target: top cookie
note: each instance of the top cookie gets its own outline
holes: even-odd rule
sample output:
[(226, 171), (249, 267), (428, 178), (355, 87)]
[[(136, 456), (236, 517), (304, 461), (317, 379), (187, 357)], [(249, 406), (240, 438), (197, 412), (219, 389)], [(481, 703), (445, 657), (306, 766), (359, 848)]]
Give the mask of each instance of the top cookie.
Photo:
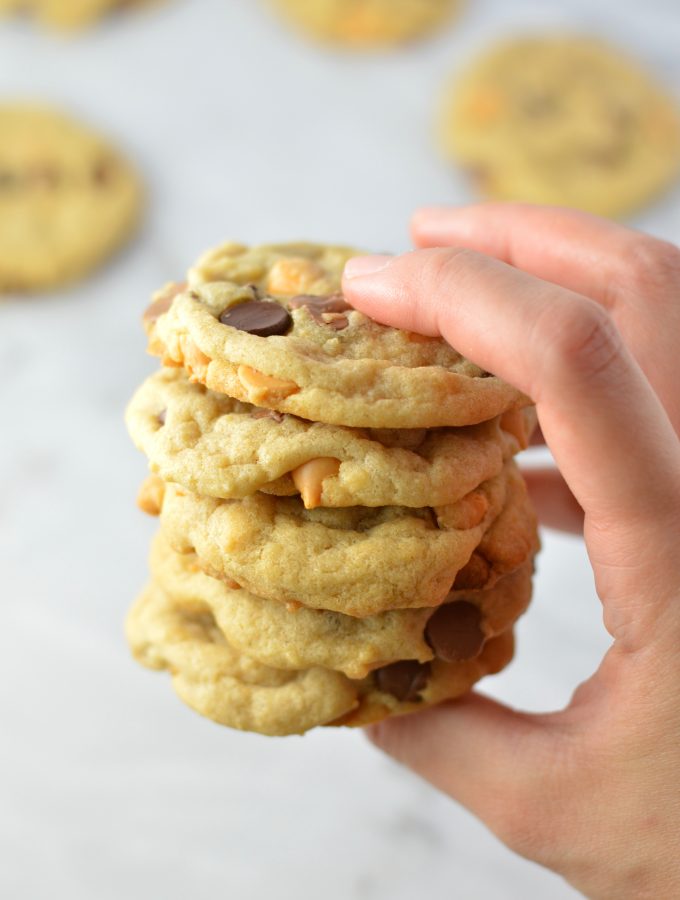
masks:
[(315, 38), (358, 48), (364, 48), (401, 43), (418, 37), (434, 29), (449, 18), (460, 4), (458, 0), (272, 0), (274, 6), (304, 32)]
[(0, 108), (0, 292), (32, 290), (51, 287), (68, 281), (94, 267), (122, 243), (137, 222), (140, 205), (140, 187), (133, 169), (101, 138), (84, 127), (54, 111), (40, 107), (9, 105)]
[(459, 78), (445, 98), (442, 120), (442, 141), (445, 152), (469, 170), (483, 194), (500, 199), (573, 206), (602, 215), (621, 216), (637, 208), (666, 186), (680, 169), (680, 117), (675, 105), (634, 62), (599, 42), (583, 38), (529, 37), (506, 42), (488, 51)]
[(167, 365), (183, 365), (193, 379), (215, 391), (255, 405), (329, 424), (379, 428), (422, 428), (475, 424), (531, 402), (524, 395), (463, 357), (441, 339), (425, 337), (378, 324), (347, 305), (338, 292), (344, 264), (357, 250), (312, 244), (295, 244), (249, 248), (230, 242), (205, 255), (189, 273), (188, 283), (167, 286), (144, 314), (150, 352), (160, 355)]

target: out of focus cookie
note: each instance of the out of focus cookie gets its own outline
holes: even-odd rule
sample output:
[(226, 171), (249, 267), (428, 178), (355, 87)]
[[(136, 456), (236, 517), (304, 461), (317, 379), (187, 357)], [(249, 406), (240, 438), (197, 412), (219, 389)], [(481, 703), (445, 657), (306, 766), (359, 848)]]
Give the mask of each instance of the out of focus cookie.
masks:
[(461, 662), (476, 657), (488, 640), (506, 631), (526, 609), (531, 599), (533, 560), (529, 560), (489, 590), (452, 591), (441, 607), (389, 611), (372, 616), (358, 618), (324, 610), (316, 610), (255, 596), (246, 590), (202, 573), (194, 554), (176, 554), (160, 531), (152, 544), (150, 567), (153, 580), (173, 601), (187, 605), (203, 603), (209, 607), (219, 628), (231, 646), (266, 665), (282, 669), (304, 669), (318, 666), (339, 671), (353, 679), (362, 679), (371, 671), (400, 660), (431, 661), (435, 655), (449, 662)]
[(460, 5), (460, 0), (271, 0), (274, 6), (300, 30), (315, 38), (353, 47), (366, 48), (403, 43), (434, 30), (448, 20)]
[(319, 422), (367, 428), (429, 428), (438, 426), (475, 424), (530, 403), (522, 393), (472, 363), (441, 339), (425, 337), (379, 324), (349, 306), (338, 292), (345, 263), (357, 250), (312, 244), (296, 244), (248, 248), (232, 242), (206, 254), (189, 273), (188, 282), (170, 285), (160, 292), (144, 316), (151, 352), (161, 356), (165, 364), (184, 367), (192, 379), (238, 400)]
[(680, 171), (680, 117), (676, 104), (639, 66), (617, 51), (592, 39), (573, 37), (527, 37), (510, 40), (486, 52), (456, 80), (444, 99), (441, 130), (444, 152), (468, 171), (481, 192), (491, 198), (570, 206), (609, 216), (624, 216), (660, 193)]
[(16, 105), (0, 105), (0, 292), (20, 292), (52, 288), (82, 276), (118, 249), (130, 235), (138, 220), (140, 209), (140, 184), (130, 164), (100, 136), (65, 116), (46, 108)]
[(28, 14), (34, 17), (41, 25), (62, 30), (73, 30), (86, 27), (112, 12), (136, 6), (146, 5), (159, 0), (0, 0), (0, 15), (14, 13)]
[(182, 369), (164, 368), (150, 377), (136, 393), (127, 411), (128, 428), (135, 443), (149, 458), (151, 470), (197, 494), (228, 499), (245, 497), (259, 490), (283, 496), (300, 493), (306, 507), (395, 506), (424, 507), (455, 503), (483, 482), (499, 473), (505, 460), (525, 447), (536, 420), (533, 406), (475, 425), (457, 429), (353, 429), (313, 422), (246, 404), (189, 382)]
[(362, 725), (389, 715), (411, 712), (465, 693), (483, 676), (501, 670), (510, 660), (514, 651), (511, 631), (490, 640), (476, 658), (461, 662), (446, 662), (436, 658), (432, 663), (400, 662), (378, 669), (362, 680), (351, 680), (339, 673), (318, 667), (298, 671), (265, 666), (233, 648), (222, 633), (209, 607), (200, 601), (190, 602), (173, 600), (154, 584), (143, 592), (128, 616), (126, 630), (134, 656), (147, 667), (171, 671), (175, 689), (184, 702), (202, 715), (233, 728), (273, 735), (301, 733), (317, 725), (332, 724)]

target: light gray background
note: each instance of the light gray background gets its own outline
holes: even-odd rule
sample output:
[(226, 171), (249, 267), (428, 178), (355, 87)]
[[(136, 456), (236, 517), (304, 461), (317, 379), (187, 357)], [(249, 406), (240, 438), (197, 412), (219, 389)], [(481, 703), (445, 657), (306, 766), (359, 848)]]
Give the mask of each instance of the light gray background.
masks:
[[(636, 12), (614, 0), (555, 2), (472, 0), (459, 23), (434, 40), (395, 54), (359, 57), (323, 51), (292, 37), (253, 0), (176, 0), (145, 15), (122, 17), (73, 41), (39, 34), (25, 23), (0, 25), (0, 90), (4, 96), (50, 99), (99, 126), (127, 148), (145, 173), (149, 193), (148, 216), (139, 241), (102, 272), (77, 288), (46, 298), (8, 300), (0, 306), (0, 542), (2, 613), (0, 636), (0, 896), (16, 900), (119, 900), (292, 897), (302, 900), (405, 900), (425, 896), (488, 900), (562, 899), (576, 896), (559, 879), (510, 854), (467, 813), (373, 750), (359, 732), (319, 730), (303, 738), (271, 739), (220, 729), (181, 706), (165, 676), (144, 672), (130, 661), (120, 630), (124, 612), (145, 578), (147, 545), (156, 525), (136, 511), (132, 502), (146, 465), (127, 440), (121, 421), (125, 400), (156, 363), (146, 357), (138, 317), (152, 289), (180, 274), (200, 251), (226, 237), (260, 241), (305, 237), (395, 251), (407, 248), (407, 215), (417, 204), (469, 200), (464, 183), (435, 157), (431, 137), (434, 102), (443, 79), (484, 43), (511, 30), (560, 26), (600, 33), (636, 51), (675, 90), (680, 82), (680, 25), (676, 0), (645, 2)], [(484, 691), (527, 709), (546, 710), (566, 702), (576, 684), (591, 672), (608, 644), (583, 547), (577, 540), (545, 534), (533, 609), (519, 627), (519, 656), (508, 672), (484, 684)], [(641, 216), (637, 224), (672, 239), (680, 238), (680, 195), (676, 192)]]

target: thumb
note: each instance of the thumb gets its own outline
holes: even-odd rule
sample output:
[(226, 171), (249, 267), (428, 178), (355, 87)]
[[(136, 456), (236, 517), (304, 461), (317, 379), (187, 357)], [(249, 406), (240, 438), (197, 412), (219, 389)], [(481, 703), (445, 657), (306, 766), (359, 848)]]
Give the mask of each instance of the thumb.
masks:
[(378, 747), (463, 805), (512, 848), (524, 842), (517, 832), (531, 827), (532, 810), (546, 806), (553, 789), (550, 774), (554, 769), (554, 730), (549, 725), (549, 718), (516, 712), (488, 698), (472, 693), (457, 700), (435, 706), (419, 713), (386, 719), (366, 729), (369, 738)]

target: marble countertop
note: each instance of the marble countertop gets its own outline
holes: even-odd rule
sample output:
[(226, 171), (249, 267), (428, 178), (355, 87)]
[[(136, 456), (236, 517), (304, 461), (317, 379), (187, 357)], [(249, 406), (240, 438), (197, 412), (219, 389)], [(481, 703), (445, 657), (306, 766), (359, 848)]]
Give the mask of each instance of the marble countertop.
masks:
[[(107, 268), (75, 289), (42, 298), (8, 300), (0, 305), (0, 561), (3, 573), (0, 642), (0, 895), (15, 900), (120, 900), (294, 897), (298, 900), (410, 900), (417, 895), (475, 900), (565, 900), (576, 895), (556, 877), (510, 854), (470, 815), (374, 750), (360, 733), (321, 729), (303, 738), (271, 739), (223, 730), (188, 711), (174, 696), (167, 677), (145, 672), (131, 662), (121, 633), (124, 612), (146, 577), (146, 549), (155, 525), (134, 509), (134, 494), (146, 468), (122, 426), (122, 410), (135, 385), (152, 369), (137, 318), (152, 289), (180, 274), (200, 251), (226, 237), (258, 242), (304, 237), (395, 251), (407, 248), (407, 215), (417, 204), (465, 201), (467, 187), (432, 152), (432, 119), (440, 84), (476, 48), (508, 31), (560, 27), (603, 34), (638, 53), (677, 91), (680, 86), (680, 21), (676, 0), (656, 0), (626, 11), (616, 1), (472, 0), (459, 23), (434, 40), (395, 54), (359, 57), (323, 51), (293, 38), (253, 0), (173, 0), (143, 15), (123, 17), (74, 41), (40, 34), (23, 23), (0, 25), (0, 91), (4, 97), (50, 99), (95, 124), (124, 145), (145, 173), (149, 196), (147, 220), (139, 239)], [(566, 703), (575, 685), (592, 672), (608, 642), (581, 542), (545, 533), (533, 609), (519, 627), (519, 657), (506, 673), (484, 683), (484, 691), (525, 709), (544, 710)], [(676, 191), (639, 218), (636, 224), (673, 240), (680, 239), (680, 192)]]

